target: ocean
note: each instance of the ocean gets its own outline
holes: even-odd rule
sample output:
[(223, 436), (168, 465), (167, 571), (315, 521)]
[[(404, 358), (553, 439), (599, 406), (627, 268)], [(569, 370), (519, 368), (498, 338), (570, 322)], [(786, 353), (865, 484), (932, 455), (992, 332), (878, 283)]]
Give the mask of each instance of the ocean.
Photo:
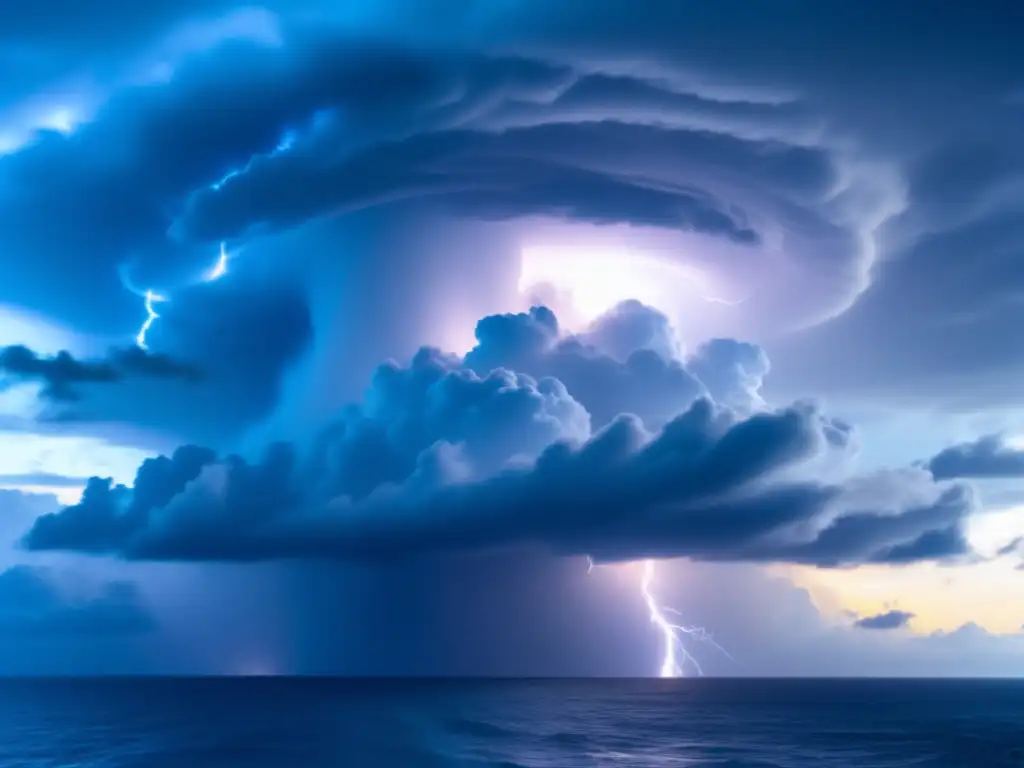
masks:
[(363, 680), (306, 678), (102, 679), (0, 680), (0, 768), (320, 768), (412, 768), (429, 767), (574, 768), (578, 766), (765, 768), (948, 768), (1024, 767), (1024, 681), (762, 680), (693, 679), (671, 680)]

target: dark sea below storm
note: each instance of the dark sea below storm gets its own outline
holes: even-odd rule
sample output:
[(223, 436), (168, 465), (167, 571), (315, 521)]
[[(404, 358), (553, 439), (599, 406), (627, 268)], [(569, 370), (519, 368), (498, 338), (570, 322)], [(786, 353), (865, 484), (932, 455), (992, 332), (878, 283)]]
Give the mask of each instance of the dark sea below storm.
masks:
[(436, 767), (572, 768), (579, 766), (766, 768), (844, 767), (867, 768), (1024, 766), (1024, 681), (718, 680), (366, 680), (290, 678), (111, 679), (7, 680), (0, 682), (0, 767), (7, 768), (229, 768), (234, 766), (312, 768), (323, 766), (411, 768)]

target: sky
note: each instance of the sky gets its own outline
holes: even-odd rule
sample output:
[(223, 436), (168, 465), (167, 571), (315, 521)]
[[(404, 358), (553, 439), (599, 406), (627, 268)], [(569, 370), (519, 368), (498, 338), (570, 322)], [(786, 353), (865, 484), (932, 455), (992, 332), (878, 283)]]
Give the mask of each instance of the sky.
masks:
[(821, 675), (1024, 676), (1024, 175), (1024, 59), (1018, 40), (1024, 10), (1002, 2), (903, 4), (785, 0), (578, 0), (178, 1), (47, 0), (0, 9), (0, 674), (697, 675)]

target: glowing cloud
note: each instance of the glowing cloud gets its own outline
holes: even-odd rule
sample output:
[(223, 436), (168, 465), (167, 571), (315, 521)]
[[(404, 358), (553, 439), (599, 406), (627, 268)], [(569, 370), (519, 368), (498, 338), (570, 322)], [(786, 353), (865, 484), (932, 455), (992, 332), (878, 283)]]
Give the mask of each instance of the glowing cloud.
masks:
[(213, 282), (221, 278), (227, 274), (230, 255), (227, 251), (224, 243), (220, 243), (220, 249), (218, 258), (214, 265), (207, 271), (203, 278), (203, 282)]
[(677, 328), (685, 329), (691, 341), (728, 333), (727, 326), (720, 324), (721, 314), (744, 302), (742, 297), (721, 296), (713, 275), (696, 263), (682, 261), (672, 248), (679, 246), (652, 236), (652, 242), (645, 246), (643, 237), (616, 237), (610, 232), (601, 232), (601, 241), (590, 241), (589, 227), (578, 225), (571, 228), (576, 234), (567, 242), (563, 236), (544, 237), (538, 244), (525, 247), (522, 251), (518, 289), (523, 296), (531, 297), (547, 286), (557, 294), (553, 299), (567, 328), (576, 332), (623, 301), (635, 300), (657, 309), (669, 317)]

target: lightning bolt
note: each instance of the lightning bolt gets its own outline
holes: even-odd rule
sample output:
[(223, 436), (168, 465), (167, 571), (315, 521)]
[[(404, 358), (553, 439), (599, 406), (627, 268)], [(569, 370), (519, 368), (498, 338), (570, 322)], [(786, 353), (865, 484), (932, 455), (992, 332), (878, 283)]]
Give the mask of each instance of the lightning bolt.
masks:
[[(136, 336), (137, 347), (144, 350), (148, 349), (146, 339), (148, 333), (153, 323), (161, 316), (155, 311), (154, 304), (169, 301), (167, 297), (148, 289), (143, 295), (147, 315)], [(228, 251), (225, 243), (221, 242), (217, 260), (201, 277), (202, 282), (207, 283), (216, 281), (228, 274), (228, 268), (231, 255)], [(273, 157), (287, 152), (292, 149), (297, 140), (297, 132), (290, 130), (285, 132), (271, 152), (267, 153), (264, 157)], [(239, 169), (230, 170), (219, 180), (210, 185), (211, 189), (218, 190), (229, 180), (249, 170), (259, 156), (254, 156), (246, 165)], [(126, 269), (121, 267), (122, 284), (134, 293), (139, 293), (131, 286)]]
[(290, 130), (284, 133), (274, 148), (269, 152), (259, 155), (254, 155), (244, 166), (227, 171), (221, 178), (210, 185), (210, 188), (215, 191), (219, 190), (229, 181), (234, 178), (242, 175), (251, 169), (254, 163), (261, 158), (272, 158), (287, 152), (294, 147), (298, 137), (297, 132)]
[(167, 299), (151, 290), (147, 290), (144, 295), (144, 304), (147, 314), (147, 316), (136, 336), (136, 342), (138, 347), (143, 350), (147, 350), (146, 336), (154, 321), (161, 316), (155, 311), (154, 304), (167, 301)]
[(218, 259), (215, 263), (206, 273), (203, 277), (203, 282), (214, 282), (227, 274), (230, 255), (226, 249), (225, 243), (221, 241)]
[[(146, 337), (152, 325), (161, 316), (155, 311), (154, 304), (170, 301), (167, 297), (150, 290), (140, 294), (132, 287), (127, 275), (126, 269), (121, 267), (122, 283), (132, 292), (143, 296), (147, 315), (136, 336), (137, 347), (147, 350)], [(201, 277), (202, 282), (208, 283), (218, 280), (227, 275), (231, 255), (228, 251), (225, 243), (221, 241), (218, 259)], [(288, 152), (296, 143), (298, 136), (295, 131), (289, 130), (284, 133), (275, 147), (263, 157), (273, 157)], [(229, 171), (219, 180), (210, 185), (211, 189), (218, 190), (229, 180), (243, 173), (250, 168), (259, 156), (254, 156), (244, 167)]]
[[(122, 283), (128, 290), (143, 298), (146, 316), (135, 338), (137, 346), (141, 349), (147, 350), (147, 335), (155, 321), (161, 317), (155, 308), (156, 304), (169, 302), (170, 298), (151, 289), (141, 292), (132, 284), (126, 267), (121, 267), (120, 272)], [(232, 255), (227, 249), (226, 244), (222, 241), (217, 260), (203, 275), (201, 279), (204, 283), (216, 281), (228, 274), (228, 266)]]
[(703, 676), (703, 670), (697, 661), (686, 649), (679, 633), (686, 635), (694, 634), (691, 629), (671, 622), (666, 616), (666, 610), (660, 604), (653, 592), (653, 584), (655, 573), (655, 565), (653, 560), (645, 560), (643, 564), (643, 570), (641, 582), (641, 592), (649, 612), (651, 622), (662, 635), (664, 646), (663, 655), (659, 676), (665, 678), (675, 678), (684, 676), (686, 664), (690, 662), (699, 675)]
[[(692, 667), (698, 675), (703, 676), (703, 669), (698, 661), (688, 650), (683, 639), (687, 638), (710, 644), (729, 659), (735, 661), (733, 657), (713, 639), (712, 635), (704, 627), (691, 627), (674, 622), (668, 618), (668, 614), (680, 615), (675, 609), (661, 605), (654, 592), (655, 561), (649, 559), (642, 562), (641, 593), (649, 614), (651, 624), (656, 628), (663, 640), (663, 653), (658, 677), (667, 678), (685, 677), (688, 666)], [(596, 566), (592, 558), (587, 556), (589, 575)]]

